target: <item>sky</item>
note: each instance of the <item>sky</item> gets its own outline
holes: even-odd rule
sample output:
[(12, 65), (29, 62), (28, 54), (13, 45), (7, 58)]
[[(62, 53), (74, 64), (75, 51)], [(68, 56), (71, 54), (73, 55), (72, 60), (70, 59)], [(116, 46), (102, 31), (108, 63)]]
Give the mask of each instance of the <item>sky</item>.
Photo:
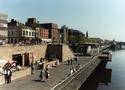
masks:
[(0, 0), (0, 13), (3, 13), (8, 15), (8, 21), (9, 21), (13, 18), (20, 22), (25, 23), (28, 17), (29, 18), (37, 18), (37, 20), (41, 23), (54, 23), (58, 24), (59, 28), (64, 25), (68, 26), (67, 27), (79, 30), (84, 33), (86, 33), (87, 30), (89, 34), (89, 37), (99, 37), (103, 39), (113, 40), (114, 39), (117, 41), (125, 41), (125, 0)]

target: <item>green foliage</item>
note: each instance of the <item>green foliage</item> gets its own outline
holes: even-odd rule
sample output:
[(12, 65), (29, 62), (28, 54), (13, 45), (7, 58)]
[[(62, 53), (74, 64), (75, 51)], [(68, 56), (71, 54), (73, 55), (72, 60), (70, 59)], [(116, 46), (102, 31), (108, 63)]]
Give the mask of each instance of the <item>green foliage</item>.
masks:
[(86, 38), (82, 38), (80, 41), (81, 45), (82, 44), (86, 42), (93, 42), (94, 44), (95, 40), (94, 39)]
[(70, 35), (69, 38), (69, 42), (72, 43), (76, 43), (76, 37), (74, 35)]

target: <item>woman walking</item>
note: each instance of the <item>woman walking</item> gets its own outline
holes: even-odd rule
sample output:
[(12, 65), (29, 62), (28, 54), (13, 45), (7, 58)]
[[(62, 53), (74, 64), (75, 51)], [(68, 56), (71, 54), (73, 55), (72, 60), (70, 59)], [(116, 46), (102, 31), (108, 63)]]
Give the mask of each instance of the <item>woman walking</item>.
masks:
[(44, 81), (44, 75), (43, 70), (41, 70), (40, 74), (39, 78), (40, 76), (40, 81)]

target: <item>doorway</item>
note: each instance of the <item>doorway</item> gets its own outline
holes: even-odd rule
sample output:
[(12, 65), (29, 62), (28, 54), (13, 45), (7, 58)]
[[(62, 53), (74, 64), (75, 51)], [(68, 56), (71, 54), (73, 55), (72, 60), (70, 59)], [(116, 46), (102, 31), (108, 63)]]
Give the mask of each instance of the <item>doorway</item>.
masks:
[(12, 59), (16, 61), (17, 61), (17, 65), (23, 66), (22, 65), (22, 58), (21, 54), (16, 54), (12, 56)]

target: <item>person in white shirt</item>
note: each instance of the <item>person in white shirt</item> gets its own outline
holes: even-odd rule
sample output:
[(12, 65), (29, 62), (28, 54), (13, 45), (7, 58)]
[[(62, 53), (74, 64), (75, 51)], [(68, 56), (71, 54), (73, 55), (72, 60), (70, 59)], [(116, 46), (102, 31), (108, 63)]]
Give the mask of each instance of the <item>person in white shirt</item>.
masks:
[(3, 75), (4, 74), (5, 83), (7, 83), (8, 74), (7, 73), (7, 68), (5, 68), (4, 71)]

